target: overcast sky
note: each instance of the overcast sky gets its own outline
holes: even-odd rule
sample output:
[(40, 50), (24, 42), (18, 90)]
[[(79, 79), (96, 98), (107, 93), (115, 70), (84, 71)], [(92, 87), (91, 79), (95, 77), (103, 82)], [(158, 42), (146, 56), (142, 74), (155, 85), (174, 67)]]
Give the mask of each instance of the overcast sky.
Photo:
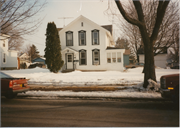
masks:
[[(44, 55), (45, 43), (45, 35), (48, 22), (53, 22), (56, 24), (57, 28), (62, 28), (63, 26), (68, 24), (81, 15), (82, 15), (100, 25), (107, 25), (112, 24), (112, 23), (104, 13), (108, 7), (108, 0), (47, 0), (47, 4), (43, 11), (38, 15), (42, 17), (46, 16), (45, 17), (42, 23), (42, 24), (34, 34), (30, 36), (26, 36), (25, 45), (30, 43), (35, 45), (40, 53), (40, 55)], [(64, 17), (69, 17), (69, 18), (65, 20), (65, 24), (63, 18)]]

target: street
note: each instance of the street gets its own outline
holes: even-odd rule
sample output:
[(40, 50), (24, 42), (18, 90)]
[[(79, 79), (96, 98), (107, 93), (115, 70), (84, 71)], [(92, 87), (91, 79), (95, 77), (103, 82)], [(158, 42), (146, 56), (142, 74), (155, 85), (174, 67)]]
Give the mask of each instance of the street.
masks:
[(2, 97), (1, 100), (1, 126), (4, 127), (179, 127), (179, 108), (174, 106), (173, 102), (167, 101), (156, 101), (134, 100), (99, 100), (65, 99), (51, 100), (52, 99), (46, 100), (30, 99), (18, 98), (10, 100), (6, 99)]

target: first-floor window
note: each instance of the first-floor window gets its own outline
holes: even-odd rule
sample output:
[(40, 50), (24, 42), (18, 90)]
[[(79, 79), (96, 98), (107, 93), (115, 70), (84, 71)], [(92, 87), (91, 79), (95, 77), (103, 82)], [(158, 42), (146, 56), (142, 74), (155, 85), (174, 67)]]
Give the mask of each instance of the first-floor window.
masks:
[(7, 54), (3, 53), (3, 63), (7, 62), (6, 61), (6, 55)]
[(79, 51), (80, 61), (80, 65), (86, 65), (86, 50), (81, 50)]
[(121, 52), (114, 52), (110, 53), (107, 53), (107, 63), (120, 63), (121, 61)]
[(116, 52), (113, 52), (112, 55), (112, 62), (115, 63), (116, 63)]
[(93, 65), (100, 65), (100, 51), (97, 49), (96, 49), (92, 51), (93, 55), (92, 53), (93, 57)]
[(117, 62), (121, 62), (121, 52), (117, 52)]
[(107, 63), (111, 63), (111, 53), (107, 53)]

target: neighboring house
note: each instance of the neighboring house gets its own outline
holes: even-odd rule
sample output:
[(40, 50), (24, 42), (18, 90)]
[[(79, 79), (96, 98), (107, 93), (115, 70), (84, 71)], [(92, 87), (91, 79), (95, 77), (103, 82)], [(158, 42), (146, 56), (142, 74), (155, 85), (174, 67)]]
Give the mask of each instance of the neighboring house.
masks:
[(0, 64), (1, 70), (6, 70), (17, 69), (18, 67), (18, 62), (17, 57), (18, 51), (12, 50), (8, 50), (8, 38), (9, 40), (10, 36), (4, 34), (0, 34), (0, 62), (1, 60)]
[[(166, 68), (167, 66), (167, 50), (155, 56), (154, 57), (154, 62), (156, 67)], [(141, 50), (138, 50), (139, 59), (139, 63), (144, 63), (144, 53), (142, 47)]]
[(79, 17), (69, 24), (62, 29), (58, 28), (60, 37), (62, 58), (64, 61), (64, 65), (62, 69), (63, 70), (74, 70), (74, 69), (90, 71), (104, 70), (115, 70), (122, 71), (124, 68), (123, 64), (124, 64), (123, 54), (125, 50), (126, 49), (118, 49), (114, 47), (115, 45), (111, 34), (112, 32), (112, 25), (100, 26), (97, 24), (88, 19), (83, 16), (79, 16)]
[(38, 62), (36, 63), (45, 64), (43, 65), (47, 64), (45, 62), (45, 58), (41, 57), (39, 57), (34, 59), (33, 58), (32, 63)]
[[(39, 66), (37, 67), (46, 68), (45, 58), (41, 57), (38, 57), (34, 59), (33, 58), (32, 63), (29, 68), (33, 68)], [(33, 67), (33, 65), (34, 65), (34, 66)]]
[(25, 63), (30, 63), (30, 56), (26, 53), (22, 53), (19, 55), (20, 63), (20, 64)]

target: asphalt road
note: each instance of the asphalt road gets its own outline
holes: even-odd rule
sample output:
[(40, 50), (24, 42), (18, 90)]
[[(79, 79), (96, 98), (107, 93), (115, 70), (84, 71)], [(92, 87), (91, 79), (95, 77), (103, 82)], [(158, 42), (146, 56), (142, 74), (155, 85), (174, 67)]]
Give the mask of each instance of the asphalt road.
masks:
[(174, 107), (174, 104), (169, 101), (142, 101), (120, 100), (115, 101), (103, 100), (75, 100), (77, 99), (71, 100), (48, 100), (26, 99), (18, 99), (8, 100), (4, 98), (1, 98), (1, 126), (4, 127), (65, 127), (94, 127), (92, 126), (101, 127), (170, 127), (179, 126), (179, 107)]

